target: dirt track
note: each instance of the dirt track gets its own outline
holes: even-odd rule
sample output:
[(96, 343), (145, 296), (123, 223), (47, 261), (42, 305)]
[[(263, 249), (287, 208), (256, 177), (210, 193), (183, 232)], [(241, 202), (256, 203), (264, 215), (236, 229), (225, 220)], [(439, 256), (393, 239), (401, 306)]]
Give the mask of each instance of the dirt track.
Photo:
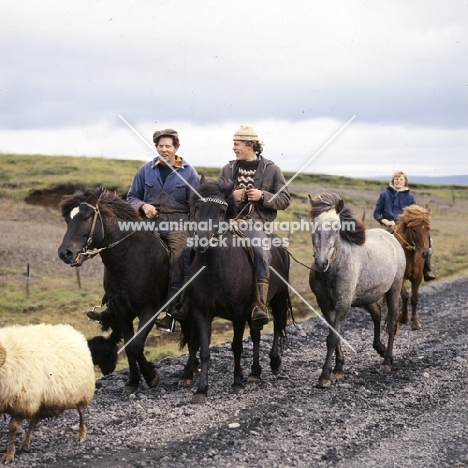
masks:
[[(372, 325), (369, 315), (360, 309), (352, 309), (345, 327), (345, 337), (356, 350), (356, 354), (345, 347), (345, 378), (326, 390), (316, 388), (315, 384), (324, 358), (326, 329), (319, 320), (310, 320), (297, 327), (289, 326), (289, 338), (284, 349), (284, 371), (277, 378), (269, 372), (267, 355), (272, 336), (264, 335), (262, 339), (263, 382), (248, 385), (243, 396), (229, 395), (232, 378), (232, 359), (229, 344), (213, 348), (208, 402), (203, 406), (188, 405), (193, 389), (178, 389), (177, 382), (185, 357), (170, 358), (157, 363), (162, 383), (155, 389), (144, 387), (134, 398), (121, 395), (126, 375), (124, 370), (99, 380), (95, 399), (87, 414), (88, 438), (82, 445), (76, 441), (77, 415), (72, 410), (57, 419), (40, 423), (29, 453), (18, 453), (14, 466), (19, 467), (179, 467), (373, 467), (468, 467), (468, 408), (468, 336), (468, 277), (435, 283), (424, 287), (420, 297), (422, 329), (414, 333), (405, 325), (396, 340), (394, 370), (391, 375), (379, 373), (381, 359), (372, 348)], [(250, 339), (246, 339), (244, 369), (248, 374), (251, 352)], [(6, 422), (2, 420), (1, 429), (6, 432)]]

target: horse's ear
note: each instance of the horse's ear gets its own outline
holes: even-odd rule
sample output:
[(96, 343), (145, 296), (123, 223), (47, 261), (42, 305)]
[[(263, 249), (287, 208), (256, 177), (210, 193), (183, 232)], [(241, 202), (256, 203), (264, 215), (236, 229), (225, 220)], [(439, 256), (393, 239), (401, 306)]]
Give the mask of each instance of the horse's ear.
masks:
[(230, 180), (223, 177), (219, 177), (218, 182), (219, 189), (221, 194), (223, 194), (224, 198), (227, 199), (227, 198), (232, 192), (234, 188), (234, 182)]
[(200, 182), (198, 183), (202, 184), (206, 182), (206, 179), (203, 173), (200, 178)]
[(337, 214), (340, 214), (343, 209), (344, 205), (344, 203), (343, 199), (340, 198), (338, 202), (337, 202), (335, 206), (335, 211), (336, 209)]
[(312, 198), (310, 194), (308, 194), (308, 197), (310, 205), (312, 205)]

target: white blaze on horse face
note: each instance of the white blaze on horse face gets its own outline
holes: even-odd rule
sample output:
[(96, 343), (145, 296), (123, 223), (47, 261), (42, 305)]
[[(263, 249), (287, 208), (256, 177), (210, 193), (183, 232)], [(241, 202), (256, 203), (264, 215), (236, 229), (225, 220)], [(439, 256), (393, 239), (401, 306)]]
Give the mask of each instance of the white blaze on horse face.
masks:
[(335, 253), (337, 240), (340, 230), (340, 221), (339, 217), (334, 208), (321, 214), (315, 219), (316, 227), (315, 231), (313, 234), (313, 242), (315, 261), (316, 267), (323, 267), (322, 271), (326, 271), (331, 264)]
[(73, 208), (70, 213), (70, 219), (73, 219), (75, 215), (79, 214), (80, 209), (78, 205), (77, 207)]

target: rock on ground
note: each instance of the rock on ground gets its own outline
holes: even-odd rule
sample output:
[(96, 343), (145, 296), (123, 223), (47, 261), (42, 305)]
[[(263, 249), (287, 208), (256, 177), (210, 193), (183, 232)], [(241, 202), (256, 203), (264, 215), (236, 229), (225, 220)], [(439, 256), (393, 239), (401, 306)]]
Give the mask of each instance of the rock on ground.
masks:
[[(468, 277), (426, 285), (420, 292), (421, 331), (411, 331), (409, 325), (402, 326), (395, 343), (393, 373), (380, 373), (381, 359), (372, 348), (372, 321), (363, 309), (351, 309), (343, 336), (356, 352), (345, 346), (345, 378), (324, 390), (315, 387), (325, 355), (326, 328), (320, 320), (310, 320), (288, 328), (288, 338), (284, 346), (283, 373), (274, 377), (268, 366), (268, 352), (273, 338), (267, 334), (262, 336), (262, 382), (247, 385), (243, 395), (237, 396), (228, 393), (232, 382), (233, 361), (229, 344), (212, 347), (209, 396), (205, 406), (191, 405), (189, 401), (195, 388), (183, 389), (176, 386), (186, 357), (167, 358), (155, 364), (162, 380), (158, 387), (150, 389), (144, 385), (136, 396), (123, 396), (122, 391), (127, 375), (125, 370), (98, 380), (95, 399), (87, 413), (88, 439), (80, 444), (77, 440), (78, 414), (71, 410), (56, 419), (43, 421), (39, 424), (29, 452), (17, 453), (14, 467), (91, 467), (95, 468), (142, 467), (329, 467), (468, 467), (468, 412), (467, 408), (468, 394)], [(252, 348), (250, 338), (246, 338), (243, 363), (246, 375), (250, 368)], [(0, 423), (4, 436), (0, 450), (5, 451), (8, 417)]]

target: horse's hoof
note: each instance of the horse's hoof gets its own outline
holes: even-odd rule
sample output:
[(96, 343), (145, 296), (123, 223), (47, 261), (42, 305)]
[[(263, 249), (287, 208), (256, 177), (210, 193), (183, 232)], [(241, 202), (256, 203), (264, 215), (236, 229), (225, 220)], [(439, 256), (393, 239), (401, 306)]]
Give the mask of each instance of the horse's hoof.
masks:
[(181, 387), (190, 387), (193, 383), (193, 379), (187, 378), (181, 378), (178, 382), (178, 386)]
[(282, 369), (282, 363), (281, 358), (277, 357), (273, 357), (275, 358), (270, 358), (270, 367), (272, 371), (273, 374), (276, 375), (280, 373)]
[(271, 368), (273, 375), (277, 375), (281, 373), (282, 369), (282, 364), (278, 365), (280, 366), (271, 367)]
[(136, 393), (138, 389), (138, 386), (128, 385), (127, 384), (124, 388), (123, 393), (125, 395), (131, 395)]
[(331, 380), (329, 379), (324, 379), (320, 378), (316, 386), (318, 387), (316, 388), (326, 388), (330, 387), (331, 383)]
[(240, 395), (244, 393), (244, 386), (232, 385), (230, 391), (231, 394)]
[(160, 379), (158, 374), (156, 374), (156, 376), (149, 382), (147, 382), (147, 385), (151, 388), (156, 387), (159, 383)]
[(406, 324), (408, 321), (408, 316), (400, 316), (399, 321), (400, 324)]
[(412, 330), (417, 330), (421, 329), (421, 325), (419, 321), (415, 322), (412, 322), (411, 326)]
[(344, 372), (342, 371), (332, 371), (331, 376), (331, 380), (340, 380), (344, 378)]
[(254, 383), (262, 381), (260, 375), (253, 374), (249, 374), (247, 381), (250, 383)]
[(206, 401), (206, 395), (204, 394), (199, 393), (195, 393), (192, 398), (191, 403), (194, 404), (204, 404)]
[(378, 354), (382, 357), (384, 357), (386, 352), (386, 346), (381, 344), (382, 345), (377, 346), (374, 348)]
[(391, 373), (392, 371), (392, 366), (390, 365), (382, 365), (381, 367), (381, 371), (384, 373)]

